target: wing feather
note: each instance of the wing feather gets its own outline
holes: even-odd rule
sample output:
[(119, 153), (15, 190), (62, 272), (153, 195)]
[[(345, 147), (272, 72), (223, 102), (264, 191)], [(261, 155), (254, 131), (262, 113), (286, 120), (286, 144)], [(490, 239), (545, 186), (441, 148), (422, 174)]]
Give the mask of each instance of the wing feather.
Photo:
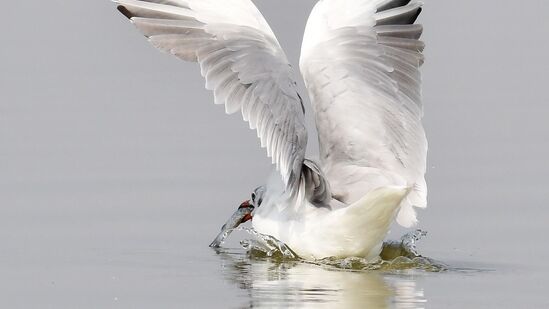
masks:
[(387, 185), (405, 185), (412, 188), (407, 198), (403, 201), (397, 221), (403, 226), (412, 226), (416, 221), (416, 215), (412, 206), (425, 207), (427, 192), (425, 181), (427, 143), (421, 120), (423, 113), (421, 98), (421, 77), (419, 69), (423, 62), (424, 43), (419, 40), (423, 31), (423, 26), (414, 24), (422, 9), (422, 3), (414, 0), (321, 0), (315, 7), (309, 19), (303, 43), (300, 67), (313, 104), (319, 136), (322, 166), (335, 197), (346, 203), (351, 203), (363, 197), (368, 191)]
[(250, 0), (115, 0), (121, 13), (128, 17), (132, 22), (150, 41), (157, 48), (187, 61), (199, 62), (202, 74), (206, 80), (206, 88), (214, 92), (214, 103), (225, 105), (226, 114), (231, 114), (241, 111), (243, 119), (249, 122), (250, 128), (256, 129), (261, 142), (261, 146), (267, 148), (267, 152), (280, 172), (287, 188), (294, 188), (300, 175), (305, 153), (307, 138), (302, 103), (297, 91), (294, 73), (284, 53), (272, 31), (261, 14)]

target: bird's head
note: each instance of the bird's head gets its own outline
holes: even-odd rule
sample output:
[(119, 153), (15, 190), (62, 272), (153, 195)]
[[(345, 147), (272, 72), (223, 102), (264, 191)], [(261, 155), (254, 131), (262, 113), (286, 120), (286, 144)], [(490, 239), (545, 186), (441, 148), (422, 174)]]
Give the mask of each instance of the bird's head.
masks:
[(237, 211), (243, 213), (244, 215), (241, 220), (240, 224), (244, 223), (253, 219), (253, 212), (256, 208), (260, 207), (263, 201), (264, 194), (266, 189), (262, 186), (255, 189), (251, 194), (251, 199), (243, 202), (239, 207)]

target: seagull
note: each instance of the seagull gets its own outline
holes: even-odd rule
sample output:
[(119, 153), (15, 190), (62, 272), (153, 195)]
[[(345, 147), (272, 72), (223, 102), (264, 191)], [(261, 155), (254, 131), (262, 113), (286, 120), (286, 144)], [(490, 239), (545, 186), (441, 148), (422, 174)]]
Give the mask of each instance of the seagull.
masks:
[[(319, 0), (313, 8), (305, 29), (299, 65), (314, 113), (319, 143), (319, 160), (306, 159), (307, 133), (304, 103), (298, 89), (296, 73), (266, 20), (251, 0), (114, 0), (118, 8), (148, 39), (153, 46), (182, 60), (199, 63), (207, 88), (213, 91), (215, 104), (224, 105), (227, 114), (241, 113), (242, 117), (257, 134), (275, 168), (267, 183), (252, 191), (251, 199), (244, 201), (221, 231), (225, 233), (248, 220), (257, 232), (274, 237), (287, 245), (301, 258), (312, 260), (327, 258), (361, 257), (370, 260), (378, 259), (385, 238), (394, 220), (403, 227), (411, 227), (418, 223), (415, 208), (425, 208), (427, 204), (426, 168), (427, 140), (422, 124), (421, 77), (419, 69), (423, 63), (422, 25), (415, 24), (424, 3), (414, 0)], [(211, 246), (218, 246), (220, 241), (214, 241)]]

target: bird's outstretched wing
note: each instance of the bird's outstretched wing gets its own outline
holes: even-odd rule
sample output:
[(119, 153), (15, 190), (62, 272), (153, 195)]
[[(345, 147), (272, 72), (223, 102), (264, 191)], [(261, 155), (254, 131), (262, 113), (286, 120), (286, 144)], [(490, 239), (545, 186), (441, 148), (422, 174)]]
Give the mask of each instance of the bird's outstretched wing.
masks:
[(113, 0), (118, 4), (118, 8), (149, 40), (154, 46), (183, 60), (200, 63), (202, 75), (206, 78), (206, 88), (214, 91), (216, 104), (224, 104), (228, 115), (240, 111), (252, 129), (256, 129), (262, 145), (278, 168), (287, 187), (294, 186), (300, 176), (307, 142), (307, 134), (304, 122), (304, 111), (301, 99), (297, 93), (293, 70), (270, 27), (253, 3), (249, 0)]
[(413, 206), (425, 208), (427, 192), (425, 181), (427, 143), (421, 120), (423, 113), (421, 98), (421, 79), (419, 68), (423, 62), (422, 52), (424, 45), (419, 39), (422, 33), (422, 26), (414, 23), (421, 11), (422, 2), (411, 0), (319, 0), (308, 21), (302, 48), (300, 67), (313, 104), (319, 136), (322, 167), (327, 177), (334, 195), (346, 203), (356, 201), (368, 191), (380, 186), (397, 184), (412, 187), (411, 192), (403, 202), (397, 221), (404, 226), (411, 226), (417, 221)]

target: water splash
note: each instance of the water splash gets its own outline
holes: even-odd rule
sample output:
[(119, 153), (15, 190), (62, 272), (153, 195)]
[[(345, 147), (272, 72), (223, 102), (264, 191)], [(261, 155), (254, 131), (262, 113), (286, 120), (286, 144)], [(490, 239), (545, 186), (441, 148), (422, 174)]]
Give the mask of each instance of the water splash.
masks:
[(399, 241), (393, 241), (385, 242), (379, 259), (375, 261), (367, 261), (366, 259), (357, 257), (341, 258), (327, 258), (315, 261), (303, 260), (284, 243), (271, 236), (262, 234), (256, 231), (252, 228), (238, 227), (230, 230), (233, 231), (243, 231), (253, 236), (253, 239), (245, 239), (240, 242), (244, 249), (246, 249), (250, 258), (257, 259), (262, 259), (267, 258), (277, 262), (301, 262), (345, 270), (360, 271), (371, 271), (375, 270), (384, 271), (389, 271), (420, 270), (431, 272), (439, 272), (448, 270), (447, 266), (441, 263), (420, 255), (417, 250), (416, 243), (427, 235), (427, 231), (417, 230), (402, 236)]
[(427, 236), (427, 232), (419, 229), (418, 230), (408, 233), (401, 237), (400, 241), (389, 241), (384, 243), (382, 251), (380, 255), (383, 260), (392, 260), (398, 257), (407, 257), (411, 259), (422, 256), (418, 253), (416, 243), (423, 238)]
[(427, 232), (419, 229), (415, 231), (407, 234), (406, 234), (401, 238), (401, 242), (402, 246), (406, 248), (411, 254), (418, 256), (419, 254), (417, 253), (416, 242), (427, 236)]
[(271, 236), (262, 234), (256, 231), (252, 228), (239, 227), (236, 230), (244, 231), (255, 237), (257, 239), (248, 240), (244, 240), (240, 242), (244, 249), (248, 250), (252, 254), (261, 255), (262, 252), (266, 257), (273, 257), (289, 259), (298, 259), (297, 253), (295, 253), (284, 243)]
[(222, 227), (219, 233), (209, 246), (212, 248), (219, 248), (221, 245), (228, 237), (242, 222), (242, 221), (246, 216), (251, 214), (254, 208), (249, 206), (247, 207), (243, 207), (238, 209), (228, 220)]

